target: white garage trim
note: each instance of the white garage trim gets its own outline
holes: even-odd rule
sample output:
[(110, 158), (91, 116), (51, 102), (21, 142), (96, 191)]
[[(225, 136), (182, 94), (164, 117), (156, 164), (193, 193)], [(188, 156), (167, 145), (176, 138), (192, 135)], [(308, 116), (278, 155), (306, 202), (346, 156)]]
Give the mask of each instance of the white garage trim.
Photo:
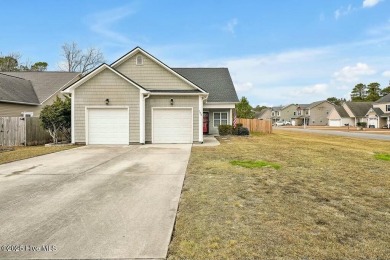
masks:
[(129, 106), (86, 106), (85, 109), (85, 138), (87, 146), (89, 143), (90, 145), (89, 134), (89, 112), (90, 110), (99, 109), (125, 109), (127, 113), (126, 114), (126, 118), (125, 118), (127, 125), (127, 130), (128, 134), (126, 144), (129, 144), (130, 137), (129, 134)]
[[(191, 115), (190, 125), (190, 139), (184, 143), (193, 143), (193, 108), (191, 107), (153, 107), (152, 110), (151, 120), (152, 124), (151, 125), (151, 129), (152, 143), (156, 143), (154, 130), (155, 124), (154, 119), (155, 121), (154, 115), (156, 110), (171, 110), (169, 111), (178, 110), (185, 110), (189, 111)], [(177, 142), (172, 142), (175, 143)]]
[(329, 119), (328, 122), (330, 127), (338, 127), (342, 126), (342, 120), (340, 119)]

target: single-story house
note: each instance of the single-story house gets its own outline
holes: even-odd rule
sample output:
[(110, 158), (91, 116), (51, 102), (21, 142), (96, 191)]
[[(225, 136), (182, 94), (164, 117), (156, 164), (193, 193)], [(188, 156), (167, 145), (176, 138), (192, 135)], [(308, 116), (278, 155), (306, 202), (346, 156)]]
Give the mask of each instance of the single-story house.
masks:
[(103, 64), (66, 88), (63, 92), (72, 95), (72, 143), (91, 144), (125, 144), (164, 143), (184, 143), (203, 142), (203, 134), (218, 134), (218, 126), (232, 124), (235, 104), (239, 102), (228, 68), (172, 68), (141, 48), (137, 47), (109, 65)]
[(55, 100), (56, 96), (62, 97), (61, 89), (68, 84), (70, 84), (79, 78), (79, 73), (69, 72), (0, 72), (0, 117), (24, 117), (28, 116), (33, 117), (38, 117), (42, 108), (46, 105), (50, 104)]

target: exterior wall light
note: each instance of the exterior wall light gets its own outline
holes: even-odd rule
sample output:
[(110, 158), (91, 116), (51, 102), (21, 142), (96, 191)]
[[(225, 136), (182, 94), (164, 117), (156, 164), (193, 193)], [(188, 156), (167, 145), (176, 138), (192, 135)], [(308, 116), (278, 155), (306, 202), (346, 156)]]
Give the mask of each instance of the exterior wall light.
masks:
[(171, 106), (173, 106), (174, 102), (173, 98), (171, 98), (170, 101)]
[(109, 101), (110, 102), (108, 98), (105, 100), (106, 105), (109, 105)]

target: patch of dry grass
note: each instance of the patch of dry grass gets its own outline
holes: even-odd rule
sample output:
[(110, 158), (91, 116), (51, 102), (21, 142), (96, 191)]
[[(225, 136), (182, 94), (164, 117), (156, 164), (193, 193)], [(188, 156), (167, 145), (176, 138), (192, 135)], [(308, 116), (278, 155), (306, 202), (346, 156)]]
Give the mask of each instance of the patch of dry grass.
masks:
[(26, 146), (14, 147), (11, 149), (5, 149), (5, 148), (0, 150), (0, 164), (2, 164), (20, 160), (38, 156), (51, 153), (57, 152), (74, 148), (79, 146), (75, 146), (73, 145), (71, 146), (53, 146), (49, 147), (41, 146)]
[[(371, 140), (362, 140), (342, 137), (282, 131), (271, 135), (258, 135), (247, 138), (241, 137), (231, 137), (230, 141), (222, 140), (219, 147), (193, 147), (180, 204), (172, 242), (169, 248), (168, 259), (388, 259), (390, 252), (390, 162), (375, 159), (374, 154), (390, 154), (390, 143)], [(282, 166), (279, 170), (269, 167), (249, 169), (229, 164), (233, 160), (245, 160), (274, 162)]]

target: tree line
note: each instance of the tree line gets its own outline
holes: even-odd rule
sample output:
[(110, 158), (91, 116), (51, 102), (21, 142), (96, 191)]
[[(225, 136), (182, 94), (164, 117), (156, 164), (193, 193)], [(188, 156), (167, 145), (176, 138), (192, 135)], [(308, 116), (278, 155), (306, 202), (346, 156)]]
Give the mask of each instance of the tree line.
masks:
[(352, 90), (351, 93), (351, 101), (376, 101), (382, 97), (390, 93), (390, 86), (387, 87), (382, 89), (381, 88), (380, 84), (376, 82), (373, 82), (367, 85), (366, 85), (362, 83), (357, 84)]
[[(103, 54), (100, 49), (94, 47), (90, 47), (84, 50), (78, 47), (78, 44), (74, 42), (70, 43), (66, 43), (61, 46), (61, 55), (63, 59), (60, 64), (59, 70), (63, 71), (74, 72), (87, 73), (92, 70), (97, 66), (104, 62), (104, 58)], [(6, 72), (25, 71), (46, 71), (48, 67), (48, 63), (44, 61), (39, 61), (32, 64), (29, 61), (23, 62), (21, 60), (22, 55), (18, 53), (14, 52), (3, 56), (0, 52), (0, 71)]]

